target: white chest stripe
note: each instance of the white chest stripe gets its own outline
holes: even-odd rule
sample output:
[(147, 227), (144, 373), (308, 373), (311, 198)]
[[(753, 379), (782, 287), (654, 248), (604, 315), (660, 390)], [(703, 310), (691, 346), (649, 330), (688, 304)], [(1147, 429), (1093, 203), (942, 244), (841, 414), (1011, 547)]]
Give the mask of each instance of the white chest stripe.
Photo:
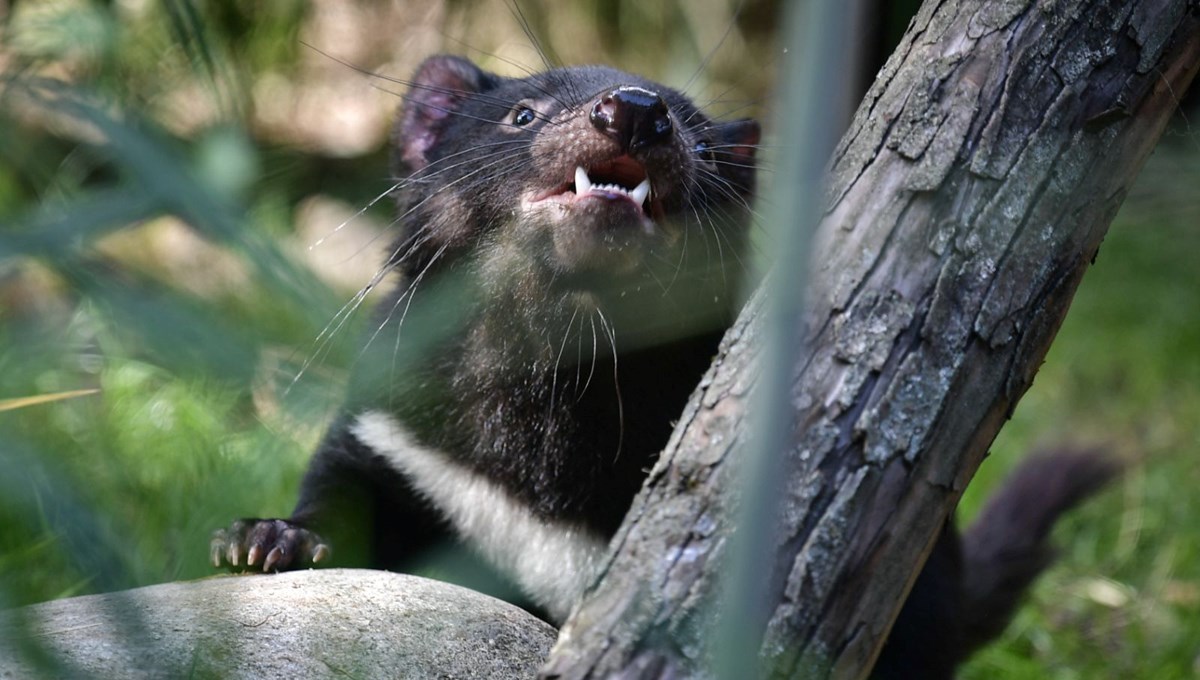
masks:
[(503, 489), (485, 477), (454, 462), (444, 453), (419, 446), (396, 420), (381, 412), (367, 411), (357, 417), (351, 431), (358, 440), (386, 459), (447, 517), (460, 535), (495, 565), (509, 575), (557, 620), (563, 620), (579, 598), (595, 570), (607, 546), (606, 542), (577, 525), (539, 519)]

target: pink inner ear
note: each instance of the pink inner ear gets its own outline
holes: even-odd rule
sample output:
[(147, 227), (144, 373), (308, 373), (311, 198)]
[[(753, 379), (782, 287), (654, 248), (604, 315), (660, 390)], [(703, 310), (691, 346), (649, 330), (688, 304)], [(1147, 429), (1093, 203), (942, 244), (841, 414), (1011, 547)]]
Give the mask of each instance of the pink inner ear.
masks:
[(728, 139), (730, 146), (727, 150), (735, 155), (745, 158), (754, 158), (761, 138), (761, 129), (757, 122), (750, 120), (736, 122), (736, 129), (730, 134)]
[(421, 115), (430, 122), (439, 121), (447, 117), (457, 108), (455, 98), (448, 94), (443, 93), (429, 92), (427, 96), (419, 98), (421, 109)]
[(398, 130), (398, 141), (401, 146), (401, 157), (410, 170), (417, 171), (429, 165), (428, 153), (438, 143), (446, 120), (460, 109), (464, 100), (480, 90), (487, 75), (467, 60), (453, 56), (439, 55), (428, 59), (420, 66), (413, 79), (413, 84), (405, 98), (404, 110)]
[(421, 132), (423, 133), (408, 135), (405, 139), (405, 149), (402, 157), (412, 170), (418, 170), (428, 165), (428, 152), (436, 141), (436, 136), (430, 132)]

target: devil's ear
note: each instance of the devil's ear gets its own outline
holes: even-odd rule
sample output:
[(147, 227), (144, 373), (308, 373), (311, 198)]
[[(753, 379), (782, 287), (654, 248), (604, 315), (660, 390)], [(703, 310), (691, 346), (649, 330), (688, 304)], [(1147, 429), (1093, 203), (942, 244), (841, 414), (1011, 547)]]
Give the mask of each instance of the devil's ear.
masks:
[(495, 76), (484, 71), (466, 59), (451, 55), (438, 55), (428, 58), (420, 65), (412, 79), (393, 130), (393, 164), (398, 175), (411, 173), (422, 169), (429, 164), (428, 151), (437, 145), (445, 131), (447, 121), (458, 112), (470, 97), (494, 86)]
[(755, 120), (747, 118), (721, 123), (718, 129), (722, 142), (722, 150), (726, 153), (732, 154), (746, 162), (752, 162), (755, 157), (761, 134), (760, 126)]
[(719, 123), (716, 129), (721, 141), (713, 155), (720, 161), (720, 172), (748, 191), (753, 191), (755, 178), (756, 155), (761, 136), (761, 130), (757, 121), (748, 118)]

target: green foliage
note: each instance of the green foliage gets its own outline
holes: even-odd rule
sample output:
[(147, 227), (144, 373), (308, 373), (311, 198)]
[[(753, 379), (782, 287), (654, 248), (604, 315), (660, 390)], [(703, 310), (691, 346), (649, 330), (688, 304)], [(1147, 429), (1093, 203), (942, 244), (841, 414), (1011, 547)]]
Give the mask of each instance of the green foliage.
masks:
[[(709, 6), (712, 24), (669, 33), (665, 26), (699, 19), (686, 4), (611, 3), (485, 2), (332, 5), (319, 12), (306, 2), (105, 2), (51, 0), (17, 3), (0, 21), (0, 397), (0, 607), (207, 575), (209, 533), (236, 516), (287, 514), (306, 460), (341, 397), (341, 387), (356, 356), (363, 323), (344, 306), (381, 265), (389, 220), (386, 132), (406, 75), (434, 50), (458, 51), (509, 74), (542, 67), (531, 41), (571, 63), (605, 59), (685, 85), (702, 97), (730, 99), (717, 107), (745, 107), (748, 82), (756, 98), (764, 93), (772, 60), (754, 59), (756, 76), (747, 79), (737, 66), (770, 49), (770, 42), (747, 39), (767, 31), (770, 2), (743, 12), (752, 25), (719, 50), (735, 2)], [(346, 253), (329, 247), (342, 221), (361, 232)], [(348, 279), (316, 275), (313, 262), (321, 258)], [(666, 33), (674, 35), (671, 50), (640, 51)], [(451, 35), (442, 45), (404, 46), (421, 36)], [(330, 207), (312, 231), (304, 231), (305, 214)], [(362, 121), (324, 115), (348, 106)]]
[[(291, 229), (295, 188), (271, 180), (271, 159), (246, 112), (248, 72), (230, 69), (234, 56), (260, 67), (281, 43), (296, 53), (295, 31), (304, 12), (280, 13), (281, 2), (239, 19), (235, 5), (206, 7), (217, 16), (204, 16), (189, 2), (119, 6), (77, 2), (22, 4), (7, 19), (0, 87), (0, 198), (0, 401), (90, 388), (95, 394), (0, 411), (0, 605), (17, 605), (59, 597), (207, 575), (207, 539), (213, 528), (238, 515), (287, 513), (302, 466), (337, 395), (357, 334), (353, 323), (318, 352), (314, 340), (348, 297), (333, 290), (276, 240)], [(207, 117), (192, 128), (168, 112), (167, 100), (189, 92)], [(291, 393), (279, 387), (309, 358), (317, 360)]]

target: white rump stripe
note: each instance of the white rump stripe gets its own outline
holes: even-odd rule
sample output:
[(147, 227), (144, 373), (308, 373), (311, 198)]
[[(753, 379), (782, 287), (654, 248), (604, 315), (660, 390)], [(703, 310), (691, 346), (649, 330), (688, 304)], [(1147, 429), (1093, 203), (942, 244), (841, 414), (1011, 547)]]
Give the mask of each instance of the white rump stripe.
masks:
[(383, 412), (368, 411), (359, 415), (351, 429), (355, 437), (385, 459), (408, 479), (416, 489), (447, 517), (460, 535), (497, 567), (509, 575), (557, 620), (563, 621), (582, 594), (608, 544), (579, 525), (540, 519), (503, 489), (484, 476), (456, 463), (445, 453), (419, 446), (398, 421)]

